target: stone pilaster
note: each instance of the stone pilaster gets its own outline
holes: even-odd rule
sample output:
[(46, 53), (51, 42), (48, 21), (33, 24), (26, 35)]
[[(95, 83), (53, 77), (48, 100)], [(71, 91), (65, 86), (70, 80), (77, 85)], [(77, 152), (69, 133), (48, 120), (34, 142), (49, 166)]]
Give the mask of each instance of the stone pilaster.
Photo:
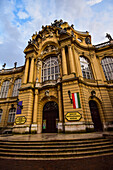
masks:
[(98, 82), (105, 80), (103, 78), (103, 77), (99, 63), (97, 60), (95, 53), (92, 57), (92, 68), (95, 81), (96, 80), (98, 80)]
[(62, 53), (62, 63), (63, 75), (67, 75), (67, 65), (65, 52), (65, 48), (63, 47), (61, 51)]
[(71, 73), (75, 73), (75, 69), (73, 56), (72, 49), (71, 45), (69, 46), (68, 47), (69, 59), (70, 69)]
[(38, 106), (38, 89), (35, 89), (35, 97), (34, 104), (33, 117), (33, 124), (37, 124), (37, 120)]
[(76, 73), (77, 77), (82, 77), (82, 72), (80, 62), (79, 56), (77, 52), (74, 48), (73, 46), (73, 48), (74, 58), (76, 70)]
[(24, 84), (27, 83), (28, 74), (29, 66), (29, 58), (27, 58), (26, 61), (25, 69), (23, 82)]
[(59, 121), (62, 122), (63, 122), (63, 117), (62, 104), (61, 92), (60, 85), (58, 85), (58, 96), (59, 110)]
[(33, 83), (31, 82), (33, 82), (33, 78), (34, 72), (33, 73), (34, 69), (34, 58), (31, 58), (30, 73), (29, 74), (29, 82)]
[(59, 110), (59, 117), (58, 128), (58, 132), (63, 132), (63, 114), (62, 103), (61, 90), (60, 83), (58, 86), (58, 96)]

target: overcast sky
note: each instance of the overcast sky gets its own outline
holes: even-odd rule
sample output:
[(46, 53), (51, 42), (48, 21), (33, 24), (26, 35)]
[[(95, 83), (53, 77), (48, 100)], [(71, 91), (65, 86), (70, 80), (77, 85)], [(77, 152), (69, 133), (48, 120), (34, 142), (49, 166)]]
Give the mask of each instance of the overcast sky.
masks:
[(110, 33), (113, 37), (113, 0), (0, 0), (0, 70), (2, 67), (3, 63), (6, 63), (6, 68), (10, 68), (14, 66), (14, 62), (18, 62), (17, 66), (24, 65), (25, 60), (25, 56), (23, 52), (28, 43), (28, 41), (31, 37), (33, 33), (40, 31), (42, 25), (49, 25), (54, 22), (55, 18), (56, 20), (62, 19), (70, 24), (74, 24), (75, 30), (82, 31), (88, 31), (92, 37), (92, 43), (93, 45), (108, 41), (105, 37), (106, 33)]

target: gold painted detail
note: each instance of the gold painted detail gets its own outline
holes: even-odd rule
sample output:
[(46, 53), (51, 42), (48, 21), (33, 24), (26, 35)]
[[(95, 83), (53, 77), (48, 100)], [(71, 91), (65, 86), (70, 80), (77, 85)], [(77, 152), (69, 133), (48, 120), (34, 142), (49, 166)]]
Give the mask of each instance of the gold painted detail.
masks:
[(24, 124), (26, 121), (27, 120), (25, 116), (18, 116), (15, 121), (16, 125)]
[(79, 121), (82, 117), (82, 115), (78, 112), (68, 112), (65, 117), (68, 121)]

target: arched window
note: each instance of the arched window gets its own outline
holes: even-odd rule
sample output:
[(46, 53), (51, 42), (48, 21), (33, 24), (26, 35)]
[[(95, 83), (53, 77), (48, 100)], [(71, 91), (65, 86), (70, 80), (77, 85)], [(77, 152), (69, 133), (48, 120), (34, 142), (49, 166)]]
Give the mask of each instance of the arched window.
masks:
[(13, 96), (18, 96), (19, 92), (18, 88), (19, 89), (21, 85), (21, 79), (19, 78), (15, 80), (13, 90), (12, 96), (15, 97)]
[(7, 80), (8, 81), (4, 81), (1, 88), (0, 98), (7, 98), (7, 96), (9, 88), (9, 81)]
[(0, 122), (1, 122), (3, 111), (4, 110), (0, 109)]
[(101, 62), (102, 66), (106, 79), (107, 80), (113, 80), (113, 58), (111, 57), (106, 57), (104, 58), (103, 58)]
[(57, 80), (59, 73), (59, 69), (58, 58), (56, 57), (51, 57), (47, 58), (44, 62), (43, 60), (42, 71), (42, 82), (49, 80)]
[(9, 110), (8, 123), (14, 123), (15, 119), (16, 109), (14, 108), (12, 108)]
[(88, 60), (89, 59), (87, 59), (83, 56), (80, 57), (80, 61), (82, 72), (83, 78), (89, 79), (93, 79), (93, 76), (90, 63)]

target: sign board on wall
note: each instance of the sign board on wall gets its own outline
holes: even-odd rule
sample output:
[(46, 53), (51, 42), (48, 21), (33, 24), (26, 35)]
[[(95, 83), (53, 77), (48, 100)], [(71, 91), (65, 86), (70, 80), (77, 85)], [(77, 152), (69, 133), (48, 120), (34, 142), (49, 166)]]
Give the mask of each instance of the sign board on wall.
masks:
[(68, 112), (65, 116), (65, 118), (69, 121), (79, 121), (82, 117), (82, 115), (78, 112)]
[(25, 116), (18, 116), (15, 121), (16, 125), (24, 124), (26, 121), (27, 120)]

